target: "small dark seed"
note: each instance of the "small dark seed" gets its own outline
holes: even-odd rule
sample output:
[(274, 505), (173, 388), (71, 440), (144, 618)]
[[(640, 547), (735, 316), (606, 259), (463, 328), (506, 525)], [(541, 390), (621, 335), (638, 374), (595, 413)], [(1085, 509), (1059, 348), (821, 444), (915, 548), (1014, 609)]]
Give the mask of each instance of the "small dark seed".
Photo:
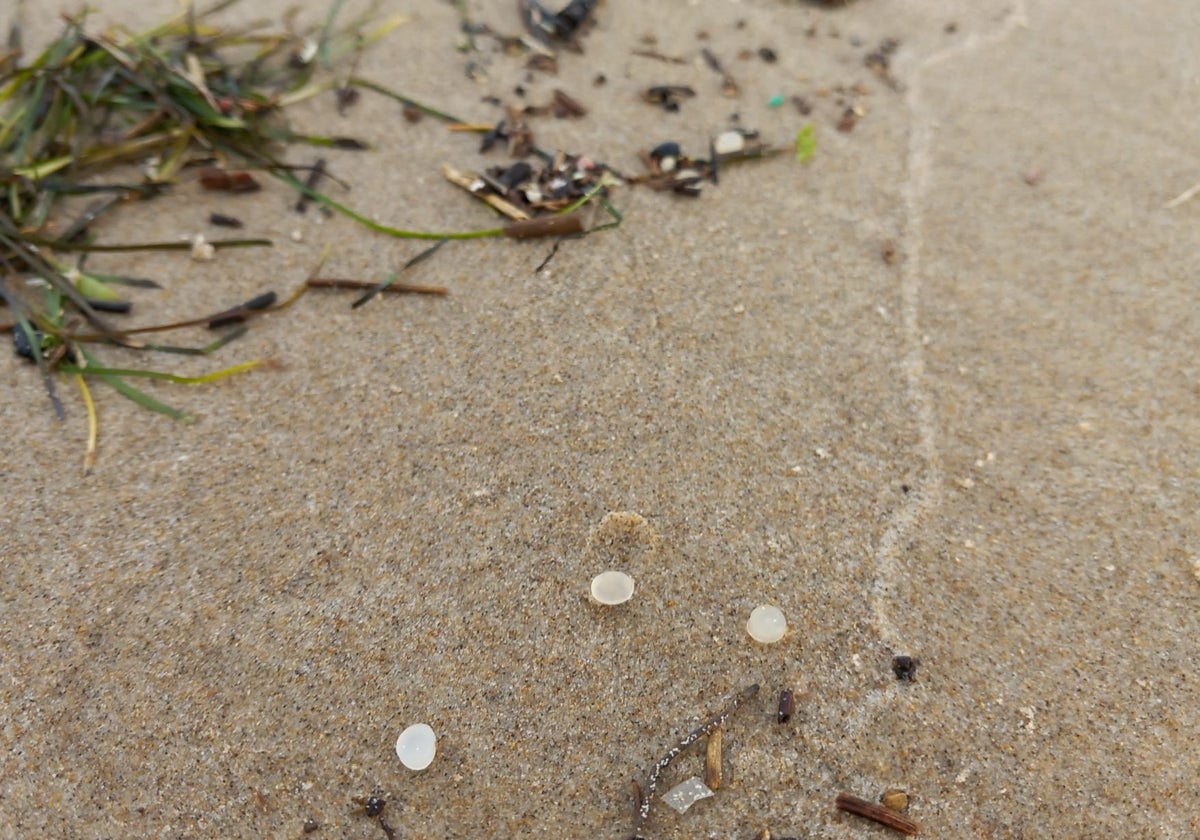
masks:
[(242, 221), (235, 217), (215, 212), (210, 214), (209, 221), (213, 225), (231, 228), (241, 228), (244, 226)]
[(787, 723), (792, 717), (794, 710), (794, 695), (792, 689), (784, 689), (780, 695), (777, 716), (777, 723), (782, 724)]
[(898, 655), (893, 657), (892, 664), (892, 669), (897, 679), (903, 682), (911, 682), (915, 680), (916, 673), (920, 660), (917, 658), (906, 655)]

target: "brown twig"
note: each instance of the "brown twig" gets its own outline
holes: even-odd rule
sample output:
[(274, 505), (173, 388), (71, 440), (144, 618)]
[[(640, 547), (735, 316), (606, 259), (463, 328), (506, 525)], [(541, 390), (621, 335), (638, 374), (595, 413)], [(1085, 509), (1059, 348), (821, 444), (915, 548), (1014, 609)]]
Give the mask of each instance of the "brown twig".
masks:
[(917, 835), (920, 831), (920, 825), (908, 817), (878, 803), (863, 799), (847, 792), (840, 792), (836, 798), (835, 804), (838, 809), (860, 816), (891, 828), (907, 835)]
[[(306, 285), (310, 288), (317, 288), (359, 290), (367, 290), (376, 288), (379, 284), (373, 282), (347, 279), (313, 277), (306, 280)], [(432, 286), (394, 282), (380, 290), (381, 292), (396, 293), (411, 293), (443, 296), (448, 294), (447, 288), (443, 286)]]

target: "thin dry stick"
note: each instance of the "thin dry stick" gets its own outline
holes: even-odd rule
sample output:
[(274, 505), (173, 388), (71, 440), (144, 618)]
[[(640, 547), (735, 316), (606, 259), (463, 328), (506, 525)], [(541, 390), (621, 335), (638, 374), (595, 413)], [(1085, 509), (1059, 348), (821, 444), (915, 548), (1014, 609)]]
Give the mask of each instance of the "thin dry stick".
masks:
[(1167, 202), (1163, 205), (1164, 209), (1171, 209), (1188, 201), (1200, 192), (1200, 183), (1197, 183), (1173, 199)]
[(475, 192), (474, 185), (479, 181), (476, 175), (458, 170), (448, 164), (444, 164), (442, 170), (444, 178), (482, 200), (503, 214), (514, 220), (520, 221), (530, 219), (529, 215), (515, 205), (498, 195), (492, 194), (483, 194)]
[(877, 803), (866, 800), (846, 792), (840, 792), (836, 798), (835, 805), (839, 809), (871, 820), (901, 832), (907, 835), (917, 835), (920, 831), (920, 825), (903, 814)]
[(719, 728), (740, 705), (757, 694), (759, 688), (759, 684), (752, 684), (733, 698), (726, 707), (693, 730), (659, 760), (650, 771), (641, 801), (638, 808), (630, 840), (640, 840), (638, 833), (648, 816), (661, 773), (676, 757), (694, 743)]
[[(363, 290), (375, 289), (379, 284), (375, 282), (347, 279), (312, 277), (305, 282), (309, 288), (321, 288)], [(447, 287), (423, 285), (394, 282), (379, 291), (387, 293), (412, 293), (442, 296), (448, 294)]]

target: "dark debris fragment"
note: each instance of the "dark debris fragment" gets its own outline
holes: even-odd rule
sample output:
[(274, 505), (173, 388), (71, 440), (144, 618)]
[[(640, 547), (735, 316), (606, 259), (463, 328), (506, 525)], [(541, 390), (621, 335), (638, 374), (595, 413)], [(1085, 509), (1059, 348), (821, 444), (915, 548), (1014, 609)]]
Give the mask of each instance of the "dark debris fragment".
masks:
[(553, 45), (558, 44), (574, 51), (580, 51), (581, 47), (578, 41), (578, 36), (582, 35), (599, 0), (572, 0), (557, 13), (552, 12), (536, 0), (519, 0), (519, 7), (526, 30), (545, 43)]
[(709, 142), (709, 158), (692, 157), (684, 153), (677, 142), (667, 141), (639, 154), (648, 173), (630, 178), (630, 183), (644, 184), (654, 190), (667, 191), (691, 197), (699, 196), (704, 181), (709, 180), (716, 184), (719, 167), (724, 162), (768, 156), (776, 152), (759, 140), (757, 130), (734, 128), (723, 132)]
[(688, 86), (678, 85), (658, 85), (647, 88), (642, 94), (643, 101), (660, 106), (669, 112), (677, 112), (680, 108), (682, 100), (693, 97), (697, 94), (694, 89)]
[(550, 160), (535, 164), (520, 160), (507, 167), (496, 166), (488, 168), (479, 176), (480, 184), (471, 191), (481, 198), (489, 194), (498, 195), (530, 216), (561, 211), (596, 187), (611, 170), (608, 166), (585, 155), (573, 155), (560, 152)]
[(892, 90), (902, 90), (902, 84), (891, 74), (891, 57), (899, 47), (899, 42), (891, 37), (883, 40), (875, 50), (867, 54), (864, 58), (864, 65), (889, 86)]
[(893, 657), (892, 664), (892, 669), (897, 679), (903, 682), (915, 682), (917, 669), (920, 663), (920, 659), (907, 655), (898, 655)]

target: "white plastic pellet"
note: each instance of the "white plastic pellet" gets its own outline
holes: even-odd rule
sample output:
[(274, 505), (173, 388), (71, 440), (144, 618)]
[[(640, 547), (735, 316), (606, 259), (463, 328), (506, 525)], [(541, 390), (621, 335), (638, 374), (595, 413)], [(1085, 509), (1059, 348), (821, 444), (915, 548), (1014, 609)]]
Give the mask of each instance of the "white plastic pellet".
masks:
[(746, 628), (748, 633), (755, 641), (765, 644), (771, 644), (779, 641), (785, 634), (787, 630), (787, 622), (782, 611), (777, 607), (769, 605), (761, 605), (753, 610), (747, 623)]
[(629, 575), (618, 571), (606, 571), (595, 576), (592, 581), (590, 589), (592, 597), (599, 603), (607, 605), (616, 605), (628, 601), (634, 593), (634, 581)]
[(436, 751), (436, 737), (432, 728), (428, 724), (421, 723), (412, 725), (403, 730), (396, 741), (396, 752), (403, 765), (410, 770), (417, 771), (426, 769), (433, 761)]

